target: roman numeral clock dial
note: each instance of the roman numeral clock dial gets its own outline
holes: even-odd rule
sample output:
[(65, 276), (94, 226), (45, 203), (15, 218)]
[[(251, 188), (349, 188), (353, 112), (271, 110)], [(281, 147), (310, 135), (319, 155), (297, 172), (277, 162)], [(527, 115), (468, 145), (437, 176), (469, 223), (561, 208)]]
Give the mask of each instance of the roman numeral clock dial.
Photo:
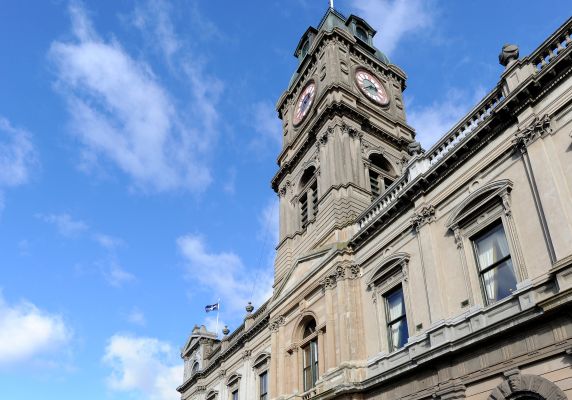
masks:
[(299, 125), (304, 119), (308, 113), (315, 97), (316, 87), (315, 83), (311, 82), (304, 89), (300, 95), (296, 104), (294, 115), (294, 125)]
[(367, 96), (370, 100), (379, 105), (386, 105), (389, 103), (389, 99), (384, 87), (378, 78), (373, 75), (367, 71), (363, 70), (357, 70), (355, 76), (357, 84), (362, 93)]

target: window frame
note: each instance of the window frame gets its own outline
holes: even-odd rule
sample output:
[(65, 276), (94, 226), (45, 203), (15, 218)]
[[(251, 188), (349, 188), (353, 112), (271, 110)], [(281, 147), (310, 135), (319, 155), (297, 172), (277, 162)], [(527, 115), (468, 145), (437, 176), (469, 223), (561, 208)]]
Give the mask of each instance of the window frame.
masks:
[[(259, 396), (258, 396), (260, 400), (268, 400), (268, 370), (264, 370), (258, 374), (259, 383), (258, 387), (259, 392)], [(264, 381), (264, 386), (263, 384)], [(265, 390), (264, 392), (262, 391)]]
[[(398, 176), (393, 165), (385, 154), (379, 151), (372, 151), (364, 160), (368, 175), (367, 184), (371, 193), (372, 201), (383, 195), (386, 191), (398, 178)], [(375, 164), (371, 159), (372, 156), (378, 156), (384, 159), (384, 160), (393, 171), (387, 170)], [(379, 192), (375, 194), (371, 184), (372, 180), (372, 172), (378, 176), (375, 179)], [(386, 180), (390, 180), (390, 184), (386, 184)]]
[[(401, 349), (406, 346), (407, 342), (409, 338), (409, 325), (407, 321), (407, 307), (405, 299), (405, 294), (404, 289), (402, 284), (397, 284), (383, 294), (384, 301), (386, 322), (386, 326), (388, 345), (389, 352), (393, 352)], [(403, 307), (404, 311), (402, 315), (392, 320), (390, 318), (389, 301), (389, 297), (399, 291), (401, 291), (401, 295), (403, 299)], [(391, 335), (391, 327), (396, 324), (404, 320), (407, 333), (407, 337), (404, 344), (400, 347), (395, 347)]]
[[(355, 36), (363, 42), (369, 44), (369, 35), (366, 29), (364, 28), (360, 25), (356, 25), (355, 28)], [(361, 36), (359, 32), (362, 31), (364, 35), (364, 37)]]
[(501, 223), (508, 246), (513, 271), (516, 281), (516, 291), (528, 280), (528, 276), (511, 207), (511, 195), (513, 184), (508, 178), (488, 183), (473, 191), (460, 202), (452, 211), (446, 223), (447, 229), (451, 231), (459, 253), (465, 279), (468, 302), (464, 306), (476, 305), (489, 306), (504, 301), (511, 296), (492, 302), (488, 301), (486, 289), (482, 281), (480, 268), (477, 253), (474, 246), (474, 239), (484, 234), (496, 224)]
[[(314, 389), (318, 382), (323, 371), (319, 368), (323, 368), (324, 356), (323, 342), (326, 331), (326, 327), (325, 323), (318, 325), (315, 315), (311, 314), (306, 314), (301, 319), (295, 332), (293, 347), (288, 350), (289, 355), (298, 354), (296, 365), (296, 374), (298, 374), (298, 381), (299, 389), (303, 393), (308, 392)], [(314, 362), (310, 364), (312, 377), (312, 386), (305, 385), (305, 366), (304, 353), (306, 348), (310, 348), (311, 355), (314, 355)], [(309, 333), (306, 337), (304, 335), (306, 328), (309, 324), (313, 324), (315, 328), (314, 332)]]
[(392, 349), (391, 338), (391, 333), (388, 328), (389, 314), (386, 301), (386, 297), (401, 287), (403, 295), (408, 340), (412, 335), (412, 328), (408, 322), (415, 320), (410, 302), (408, 276), (408, 269), (410, 254), (399, 252), (390, 255), (382, 259), (369, 275), (367, 286), (367, 290), (372, 292), (372, 299), (377, 317), (379, 340), (379, 351), (386, 351), (389, 353), (400, 350), (407, 347), (407, 341), (403, 347)]
[[(304, 345), (300, 347), (303, 353), (302, 367), (303, 387), (304, 392), (308, 391), (315, 387), (316, 383), (319, 378), (319, 354), (318, 343), (317, 330), (314, 334), (316, 335), (312, 334), (312, 338)], [(309, 370), (311, 382), (307, 382), (307, 378), (306, 371)], [(307, 358), (308, 356), (311, 362), (307, 363)]]
[[(319, 192), (319, 187), (317, 178), (318, 172), (317, 168), (314, 166), (307, 166), (302, 173), (301, 181), (309, 169), (314, 168), (312, 175), (304, 185), (300, 188), (297, 196), (297, 200), (299, 213), (300, 228), (305, 229), (310, 223), (314, 222), (318, 214)], [(305, 205), (305, 213), (302, 211)]]
[[(511, 260), (511, 266), (515, 281), (515, 285), (514, 289), (507, 289), (511, 292), (516, 291), (519, 280), (518, 279), (517, 272), (514, 266), (514, 263), (509, 241), (505, 227), (501, 217), (500, 216), (492, 221), (487, 221), (487, 224), (476, 232), (472, 234), (469, 238), (473, 252), (474, 260), (476, 266), (476, 270), (479, 277), (480, 286), (483, 299), (485, 305), (490, 305), (495, 304), (511, 296), (509, 295), (502, 298), (490, 301), (487, 295), (487, 290), (484, 278), (484, 275), (488, 272), (498, 267), (507, 260)], [(508, 247), (508, 255), (507, 255), (483, 269), (480, 268), (479, 255), (477, 247), (477, 240), (483, 237), (498, 227), (501, 227)]]

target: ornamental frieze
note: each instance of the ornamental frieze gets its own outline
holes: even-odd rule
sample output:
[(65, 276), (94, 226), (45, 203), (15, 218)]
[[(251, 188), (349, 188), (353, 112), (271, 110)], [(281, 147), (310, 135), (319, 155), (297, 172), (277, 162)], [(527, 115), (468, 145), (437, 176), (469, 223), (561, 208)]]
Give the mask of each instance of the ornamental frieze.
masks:
[(329, 272), (320, 282), (324, 290), (332, 289), (336, 287), (338, 282), (342, 280), (348, 279), (353, 280), (361, 277), (359, 265), (355, 264), (345, 266), (339, 265)]

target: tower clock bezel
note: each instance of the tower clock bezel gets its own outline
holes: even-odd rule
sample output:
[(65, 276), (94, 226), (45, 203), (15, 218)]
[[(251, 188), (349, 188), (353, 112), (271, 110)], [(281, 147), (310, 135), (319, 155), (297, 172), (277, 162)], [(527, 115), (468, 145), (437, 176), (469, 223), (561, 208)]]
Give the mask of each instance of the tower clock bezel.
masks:
[[(294, 106), (292, 120), (293, 126), (296, 128), (300, 127), (305, 120), (313, 106), (316, 96), (318, 89), (318, 85), (314, 79), (311, 79), (306, 82), (295, 101)], [(300, 104), (306, 92), (312, 85), (314, 88), (310, 98), (309, 103), (302, 116), (297, 117), (297, 112), (300, 106)]]
[[(382, 80), (378, 76), (378, 75), (367, 69), (363, 67), (357, 67), (354, 72), (354, 80), (355, 84), (361, 93), (365, 95), (368, 100), (377, 105), (383, 107), (388, 107), (390, 103), (390, 98), (387, 90)], [(372, 78), (374, 84), (377, 90), (377, 96), (381, 97), (385, 97), (386, 101), (378, 100), (360, 84), (359, 74), (364, 73), (368, 75)]]

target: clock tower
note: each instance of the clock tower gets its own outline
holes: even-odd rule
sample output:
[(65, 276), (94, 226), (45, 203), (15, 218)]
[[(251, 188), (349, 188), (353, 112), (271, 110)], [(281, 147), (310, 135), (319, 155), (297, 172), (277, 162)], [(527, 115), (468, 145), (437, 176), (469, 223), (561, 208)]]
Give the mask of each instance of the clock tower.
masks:
[(406, 74), (390, 61), (372, 42), (376, 32), (365, 20), (353, 15), (346, 17), (330, 7), (316, 29), (312, 26), (304, 33), (295, 51), (298, 66), (287, 88), (278, 101), (277, 108), (283, 127), (283, 146), (277, 160), (279, 168), (271, 183), (280, 198), (280, 239), (275, 267), (275, 287), (279, 285), (294, 262), (324, 248), (344, 245), (354, 232), (355, 219), (361, 213), (399, 177), (409, 157), (408, 146), (414, 142), (415, 132), (406, 122), (402, 93), (405, 88)]

